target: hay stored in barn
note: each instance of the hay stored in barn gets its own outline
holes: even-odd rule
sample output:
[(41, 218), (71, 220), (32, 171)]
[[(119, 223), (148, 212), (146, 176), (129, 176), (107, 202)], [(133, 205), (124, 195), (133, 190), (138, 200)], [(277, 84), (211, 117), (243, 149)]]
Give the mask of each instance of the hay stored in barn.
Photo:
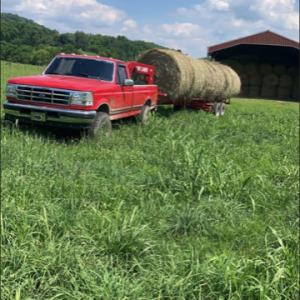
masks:
[(246, 73), (243, 73), (239, 74), (239, 76), (241, 80), (242, 85), (249, 85), (250, 81), (249, 83), (249, 77)]
[[(240, 80), (238, 76), (231, 68), (222, 65), (218, 63), (205, 60), (196, 59), (173, 50), (153, 49), (143, 53), (138, 59), (139, 62), (156, 66), (155, 69), (154, 83), (158, 85), (160, 92), (167, 93), (169, 98), (175, 101), (182, 98), (186, 99), (192, 97), (201, 97), (216, 100), (225, 99), (239, 93), (240, 87)], [(224, 72), (230, 74), (225, 76)]]
[(294, 88), (293, 92), (292, 97), (294, 100), (298, 100), (299, 101), (300, 100), (299, 97), (299, 89), (298, 88), (296, 89)]
[(234, 71), (238, 74), (244, 73), (244, 65), (240, 63), (236, 62), (231, 65), (231, 66)]
[(261, 96), (267, 98), (276, 98), (277, 96), (277, 87), (275, 86), (262, 86)]
[(248, 96), (249, 95), (249, 91), (250, 87), (249, 85), (241, 85), (241, 90), (240, 95), (243, 96)]
[(250, 76), (251, 76), (257, 73), (258, 70), (258, 66), (257, 65), (253, 63), (248, 63), (250, 64), (246, 64), (245, 67), (245, 73)]
[(295, 66), (288, 68), (287, 73), (287, 75), (294, 77), (299, 76), (299, 68)]
[[(228, 90), (230, 91), (230, 98), (233, 95), (238, 95), (240, 93), (241, 87), (241, 82), (239, 77), (235, 71), (231, 68), (226, 66), (221, 66), (227, 70), (230, 75), (231, 79), (231, 85)], [(229, 98), (228, 96), (227, 98)]]
[(249, 96), (252, 97), (259, 97), (261, 93), (261, 86), (250, 86), (249, 91)]
[(273, 69), (271, 65), (269, 64), (261, 64), (259, 67), (259, 74), (263, 76), (265, 76), (271, 74), (273, 71)]
[(250, 78), (250, 85), (253, 86), (260, 86), (261, 88), (262, 82), (262, 76), (259, 74), (254, 74), (256, 75), (252, 75)]
[(294, 80), (293, 87), (295, 88), (299, 88), (299, 76), (295, 77)]
[(291, 76), (284, 74), (279, 77), (279, 87), (284, 88), (291, 88), (293, 85), (293, 78)]
[(282, 99), (289, 99), (291, 97), (292, 93), (292, 89), (290, 88), (278, 87), (277, 92), (277, 98)]
[(285, 66), (281, 64), (278, 64), (274, 66), (273, 71), (275, 75), (280, 76), (284, 74), (286, 74), (287, 70), (287, 68)]
[(279, 81), (277, 76), (274, 74), (270, 74), (263, 77), (263, 85), (266, 86), (277, 86)]

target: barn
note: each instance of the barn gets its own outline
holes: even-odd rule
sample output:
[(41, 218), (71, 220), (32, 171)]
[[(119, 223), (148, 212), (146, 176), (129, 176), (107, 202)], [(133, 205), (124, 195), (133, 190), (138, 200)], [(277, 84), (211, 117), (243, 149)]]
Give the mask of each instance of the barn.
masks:
[(239, 74), (242, 83), (242, 87), (240, 96), (252, 98), (259, 98), (289, 100), (291, 99), (299, 101), (299, 43), (268, 30), (260, 33), (230, 41), (220, 44), (208, 47), (208, 57), (214, 60), (221, 62), (230, 66)]

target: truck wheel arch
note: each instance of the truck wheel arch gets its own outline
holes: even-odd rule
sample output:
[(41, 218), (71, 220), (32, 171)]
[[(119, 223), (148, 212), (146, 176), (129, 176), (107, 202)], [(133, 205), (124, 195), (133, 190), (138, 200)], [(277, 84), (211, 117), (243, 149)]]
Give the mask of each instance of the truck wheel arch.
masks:
[(152, 99), (148, 98), (145, 103), (144, 106), (147, 106), (151, 107), (151, 100)]
[(98, 112), (103, 112), (108, 114), (109, 116), (110, 114), (110, 108), (108, 104), (106, 103), (101, 104), (98, 108), (97, 111)]

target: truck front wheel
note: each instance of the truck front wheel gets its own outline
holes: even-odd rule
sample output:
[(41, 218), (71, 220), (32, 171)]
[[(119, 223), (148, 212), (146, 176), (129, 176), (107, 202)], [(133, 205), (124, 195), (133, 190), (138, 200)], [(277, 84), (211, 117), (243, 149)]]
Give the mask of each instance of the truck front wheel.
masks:
[(98, 112), (95, 117), (93, 122), (90, 126), (88, 132), (90, 136), (100, 136), (100, 137), (104, 136), (108, 137), (110, 134), (112, 127), (111, 121), (108, 114), (103, 112)]

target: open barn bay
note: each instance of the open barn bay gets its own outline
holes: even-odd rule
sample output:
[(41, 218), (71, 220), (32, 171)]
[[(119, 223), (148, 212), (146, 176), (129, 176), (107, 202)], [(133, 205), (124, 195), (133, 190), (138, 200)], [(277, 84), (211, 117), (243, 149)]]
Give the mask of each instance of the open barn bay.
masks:
[[(90, 140), (74, 134), (68, 137), (60, 133), (37, 128), (11, 127), (4, 124), (2, 111), (1, 150), (1, 267), (2, 299), (38, 299), (42, 300), (59, 299), (211, 299), (297, 299), (299, 292), (299, 104), (273, 101), (233, 99), (224, 117), (217, 118), (204, 112), (182, 111), (174, 113), (167, 107), (160, 107), (157, 114), (151, 118), (150, 125), (145, 127), (129, 122), (115, 124), (110, 139)], [(39, 73), (43, 68), (1, 63), (1, 100), (5, 100), (5, 84), (8, 77)]]

